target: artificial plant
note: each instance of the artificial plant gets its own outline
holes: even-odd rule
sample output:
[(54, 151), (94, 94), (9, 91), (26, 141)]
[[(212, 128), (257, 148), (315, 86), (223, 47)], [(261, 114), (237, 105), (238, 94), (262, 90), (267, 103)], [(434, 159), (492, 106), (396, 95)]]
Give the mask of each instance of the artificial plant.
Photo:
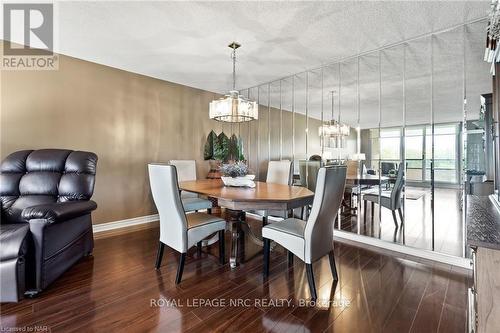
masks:
[(212, 130), (207, 137), (204, 149), (204, 160), (216, 160), (224, 162), (231, 161), (243, 161), (244, 157), (242, 141), (241, 137), (238, 137), (233, 133), (230, 138), (223, 132), (218, 135)]

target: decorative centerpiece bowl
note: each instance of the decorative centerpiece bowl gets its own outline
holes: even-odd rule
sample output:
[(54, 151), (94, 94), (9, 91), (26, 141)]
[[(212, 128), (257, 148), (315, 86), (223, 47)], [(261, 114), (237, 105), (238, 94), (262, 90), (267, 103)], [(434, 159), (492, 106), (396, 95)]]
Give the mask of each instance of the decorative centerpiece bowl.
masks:
[(224, 164), (220, 167), (220, 171), (222, 174), (221, 178), (225, 186), (244, 187), (248, 187), (253, 188), (256, 186), (254, 181), (255, 175), (248, 175), (248, 166), (243, 162), (238, 162), (234, 163)]

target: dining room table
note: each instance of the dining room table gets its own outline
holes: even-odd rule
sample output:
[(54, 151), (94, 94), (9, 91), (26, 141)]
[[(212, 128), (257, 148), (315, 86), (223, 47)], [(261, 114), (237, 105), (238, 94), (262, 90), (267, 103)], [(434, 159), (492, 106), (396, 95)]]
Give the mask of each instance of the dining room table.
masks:
[(375, 175), (365, 174), (358, 174), (356, 175), (347, 175), (346, 179), (346, 183), (352, 185), (365, 185), (369, 186), (382, 185), (387, 183), (390, 181), (391, 177)]
[[(375, 186), (380, 186), (385, 185), (390, 183), (393, 177), (366, 174), (355, 174), (347, 175), (346, 180), (346, 185), (350, 185), (351, 187), (360, 186), (370, 186), (368, 187)], [(352, 212), (357, 212), (358, 208), (351, 205), (351, 201), (348, 202), (344, 197), (342, 204), (344, 211), (348, 212), (347, 215), (351, 215), (355, 216), (357, 214)]]
[(314, 196), (313, 192), (304, 187), (298, 186), (292, 186), (280, 184), (255, 181), (255, 187), (235, 187), (225, 186), (221, 179), (202, 179), (198, 180), (180, 182), (179, 187), (181, 190), (194, 193), (211, 198), (216, 198), (220, 207), (225, 208), (225, 217), (231, 232), (231, 245), (230, 264), (231, 268), (235, 268), (238, 264), (238, 251), (239, 241), (247, 234), (252, 242), (261, 246), (263, 245), (262, 238), (256, 235), (252, 230), (246, 220), (245, 215), (246, 211), (264, 210), (289, 211), (312, 204)]

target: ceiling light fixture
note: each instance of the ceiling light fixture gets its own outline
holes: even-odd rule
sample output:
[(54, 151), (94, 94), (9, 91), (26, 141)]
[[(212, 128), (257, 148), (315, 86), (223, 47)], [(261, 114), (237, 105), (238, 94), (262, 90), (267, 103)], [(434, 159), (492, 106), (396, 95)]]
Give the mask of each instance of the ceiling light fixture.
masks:
[(258, 119), (258, 105), (256, 101), (251, 101), (240, 95), (236, 88), (236, 49), (241, 46), (238, 42), (233, 42), (227, 46), (233, 50), (231, 56), (233, 63), (233, 82), (232, 89), (228, 94), (221, 98), (210, 102), (209, 107), (209, 118), (215, 120), (224, 122), (237, 123), (249, 121)]
[(318, 130), (319, 136), (323, 136), (323, 142), (325, 142), (327, 147), (336, 148), (342, 148), (344, 145), (345, 138), (350, 135), (350, 128), (348, 125), (340, 123), (340, 109), (339, 111), (338, 122), (334, 118), (334, 97), (335, 91), (331, 91), (332, 99), (332, 107), (331, 120), (327, 123), (320, 126)]

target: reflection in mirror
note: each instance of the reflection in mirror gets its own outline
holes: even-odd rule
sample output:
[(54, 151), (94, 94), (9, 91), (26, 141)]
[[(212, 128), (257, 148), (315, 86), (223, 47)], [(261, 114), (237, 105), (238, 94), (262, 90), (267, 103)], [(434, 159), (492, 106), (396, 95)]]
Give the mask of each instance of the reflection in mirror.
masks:
[(286, 78), (281, 80), (281, 92), (282, 126), (281, 131), (282, 137), (281, 158), (292, 161), (294, 160), (293, 151), (293, 95), (292, 78)]
[[(252, 121), (248, 122), (249, 134), (248, 139), (247, 158), (249, 165), (250, 172), (254, 174), (259, 180), (258, 169), (259, 162), (258, 147), (259, 141), (258, 130), (260, 126), (260, 121)], [(258, 87), (253, 87), (255, 88), (250, 88), (248, 94), (248, 98), (255, 101), (258, 101)]]
[[(359, 122), (360, 142), (360, 159), (365, 159), (360, 161), (361, 167), (361, 173), (365, 178), (372, 177), (373, 181), (369, 183), (365, 182), (359, 185), (361, 194), (360, 201), (360, 234), (378, 238), (380, 235), (380, 221), (378, 205), (378, 196), (379, 188), (378, 184), (379, 176), (379, 124), (379, 85), (380, 81), (379, 72), (379, 60), (378, 53), (374, 52), (359, 58), (359, 66), (357, 62), (355, 67), (359, 67), (359, 103)], [(365, 196), (368, 194), (372, 194), (372, 196)]]
[(431, 150), (427, 147), (429, 142), (426, 138), (426, 126), (431, 123), (431, 94), (432, 90), (431, 81), (431, 37), (425, 37), (406, 44), (405, 51), (405, 143), (406, 177), (405, 200), (405, 240), (407, 245), (430, 250), (432, 249), (432, 228), (431, 191), (428, 167), (430, 166)]
[(258, 87), (259, 118), (258, 135), (259, 139), (258, 148), (258, 177), (260, 181), (265, 181), (267, 173), (267, 167), (270, 154), (269, 143), (269, 137), (270, 101), (270, 84), (265, 84)]
[(294, 125), (294, 169), (295, 173), (299, 174), (299, 161), (303, 160), (307, 160), (308, 156), (307, 155), (306, 122), (306, 102), (307, 96), (306, 73), (301, 73), (294, 76), (294, 90), (293, 88), (294, 96), (294, 106), (293, 104), (294, 115), (293, 119)]
[(322, 152), (321, 139), (319, 135), (319, 129), (321, 124), (322, 110), (322, 70), (316, 70), (308, 72), (308, 108), (307, 112), (308, 116), (308, 126), (307, 130), (308, 136), (307, 143), (308, 141), (308, 158), (315, 155), (320, 157)]
[(454, 255), (461, 256), (463, 249), (463, 228), (460, 185), (461, 169), (460, 161), (461, 151), (460, 139), (461, 123), (463, 118), (464, 82), (464, 47), (464, 28), (460, 27), (434, 36), (432, 40), (432, 79), (432, 124), (425, 126), (426, 143), (425, 141), (426, 156), (432, 156), (430, 178), (426, 168), (425, 179), (431, 178), (433, 209), (433, 238), (431, 244), (432, 250)]
[(272, 160), (280, 160), (282, 153), (281, 135), (282, 121), (282, 114), (280, 88), (280, 81), (275, 81), (270, 84), (270, 102), (268, 123), (269, 143), (268, 141), (269, 159)]
[(334, 101), (334, 105), (337, 101), (338, 110), (336, 115), (336, 119), (340, 128), (341, 136), (333, 146), (333, 152), (335, 163), (346, 164), (348, 178), (342, 206), (342, 218), (341, 229), (347, 231), (356, 233), (360, 230), (359, 219), (359, 199), (357, 195), (357, 188), (356, 183), (351, 183), (350, 177), (356, 178), (358, 164), (355, 160), (355, 156), (357, 152), (357, 135), (355, 129), (357, 125), (357, 75), (358, 67), (356, 58), (352, 58), (339, 64), (339, 70), (337, 90), (333, 93)]
[[(239, 132), (246, 138), (249, 160), (259, 179), (265, 179), (268, 160), (291, 159), (294, 165), (295, 184), (309, 187), (310, 157), (317, 154), (320, 158), (315, 168), (322, 164), (348, 164), (348, 182), (337, 229), (417, 248), (437, 251), (456, 256), (464, 256), (464, 225), (462, 217), (465, 193), (486, 193), (491, 185), (486, 180), (493, 178), (492, 141), (486, 128), (492, 127), (490, 66), (482, 60), (484, 22), (476, 22), (465, 26), (417, 38), (383, 49), (367, 53), (253, 88), (248, 89), (247, 96), (259, 102), (259, 121), (249, 123), (246, 130), (239, 128)], [(326, 137), (320, 128), (338, 129), (339, 122), (351, 131), (341, 140), (332, 140), (332, 132)]]
[[(402, 244), (404, 240), (404, 225), (403, 214), (404, 206), (403, 201), (404, 185), (404, 142), (403, 138), (404, 120), (404, 93), (403, 89), (404, 67), (404, 44), (380, 51), (380, 119), (379, 138), (378, 142), (380, 155), (379, 154), (380, 167), (379, 206), (380, 225), (379, 238)], [(368, 192), (368, 199), (373, 195)]]

